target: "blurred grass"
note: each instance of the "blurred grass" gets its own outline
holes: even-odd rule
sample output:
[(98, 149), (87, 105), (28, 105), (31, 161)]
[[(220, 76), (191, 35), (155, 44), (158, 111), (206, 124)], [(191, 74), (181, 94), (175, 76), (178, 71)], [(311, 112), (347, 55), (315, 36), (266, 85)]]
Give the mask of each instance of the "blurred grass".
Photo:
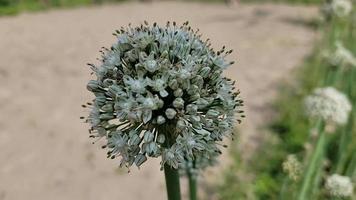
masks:
[(269, 2), (280, 3), (297, 4), (307, 4), (305, 5), (314, 4), (320, 4), (326, 1), (324, 0), (241, 0), (242, 2), (251, 3), (265, 3)]
[(121, 2), (126, 0), (0, 0), (0, 16), (3, 15), (14, 15), (25, 11), (28, 12), (39, 11), (48, 9), (53, 8), (67, 8), (80, 6), (84, 6), (98, 4), (113, 2)]
[[(320, 172), (316, 177), (323, 178), (328, 174), (337, 173), (351, 177), (356, 177), (356, 91), (356, 67), (343, 70), (336, 66), (332, 66), (328, 63), (323, 55), (326, 50), (335, 50), (335, 41), (341, 41), (343, 45), (355, 55), (356, 51), (356, 12), (354, 10), (351, 16), (345, 19), (334, 18), (327, 21), (320, 21), (318, 27), (319, 31), (323, 35), (316, 45), (312, 55), (307, 58), (302, 66), (300, 66), (290, 78), (289, 82), (283, 85), (280, 89), (279, 95), (274, 104), (274, 109), (278, 113), (278, 117), (270, 124), (269, 129), (271, 133), (252, 159), (246, 163), (242, 163), (238, 153), (232, 153), (233, 160), (232, 169), (239, 169), (240, 173), (249, 174), (254, 177), (251, 181), (250, 187), (247, 191), (253, 190), (254, 197), (249, 199), (258, 199), (262, 200), (269, 199), (278, 200), (293, 199), (299, 183), (290, 183), (286, 184), (287, 179), (282, 170), (282, 163), (289, 154), (295, 154), (300, 160), (305, 161), (309, 151), (304, 147), (311, 144), (312, 139), (310, 135), (311, 124), (304, 114), (303, 103), (304, 98), (312, 92), (315, 88), (331, 86), (336, 88), (345, 94), (353, 105), (353, 109), (347, 125), (336, 129), (333, 134), (329, 138), (329, 142), (326, 148), (326, 164), (322, 166)], [(245, 199), (245, 182), (240, 180), (239, 176), (230, 170), (225, 173), (225, 182), (221, 185), (220, 192), (220, 199), (224, 200), (237, 199)], [(313, 192), (311, 199), (316, 200), (330, 199), (322, 188), (321, 182), (315, 179)]]
[[(111, 2), (115, 2), (130, 1), (128, 0), (0, 0), (0, 15), (14, 15), (26, 11), (28, 12), (44, 10), (51, 8), (66, 8), (80, 6), (100, 4), (105, 3)], [(317, 4), (322, 2), (325, 0), (241, 0), (242, 2), (249, 3), (262, 3), (269, 2), (286, 3), (309, 4)], [(226, 0), (181, 0), (184, 1), (189, 2), (191, 1), (209, 3), (226, 3)]]

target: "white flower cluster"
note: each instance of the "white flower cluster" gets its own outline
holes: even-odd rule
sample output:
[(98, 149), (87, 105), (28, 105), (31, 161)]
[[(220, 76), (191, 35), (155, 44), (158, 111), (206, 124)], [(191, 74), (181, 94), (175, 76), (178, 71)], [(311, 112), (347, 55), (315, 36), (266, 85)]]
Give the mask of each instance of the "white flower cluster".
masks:
[(349, 114), (352, 108), (352, 107), (347, 97), (342, 93), (332, 87), (328, 87), (324, 88), (319, 88), (315, 89), (311, 95), (306, 97), (304, 101), (306, 113), (309, 116), (313, 118), (320, 118), (328, 122), (342, 125), (346, 123), (348, 119)]
[(331, 196), (344, 198), (345, 197), (350, 197), (353, 193), (353, 183), (352, 183), (350, 178), (345, 176), (342, 176), (337, 174), (333, 174), (327, 178), (325, 185), (325, 187), (327, 191)]
[(291, 154), (292, 155), (288, 155), (287, 158), (282, 164), (283, 171), (287, 174), (289, 178), (295, 181), (298, 180), (302, 172), (302, 166), (301, 164), (295, 155)]
[(356, 67), (356, 58), (352, 53), (352, 52), (345, 48), (341, 42), (337, 41), (335, 44), (336, 48), (334, 52), (330, 53), (326, 53), (326, 55), (330, 64), (333, 66), (340, 67)]
[(342, 18), (347, 16), (351, 13), (352, 9), (352, 2), (349, 0), (332, 0), (332, 1), (324, 6), (323, 10), (327, 15), (332, 16), (330, 15), (335, 15), (338, 17)]
[(102, 148), (108, 148), (108, 158), (122, 157), (120, 165), (130, 166), (135, 163), (138, 167), (146, 161), (148, 157), (162, 157), (162, 166), (166, 164), (176, 168), (192, 160), (211, 159), (220, 153), (219, 146), (224, 137), (231, 136), (233, 127), (236, 121), (241, 121), (234, 118), (236, 112), (243, 118), (243, 111), (239, 110), (243, 103), (238, 92), (234, 91), (234, 81), (222, 76), (222, 72), (234, 62), (227, 62), (225, 58), (233, 50), (226, 51), (224, 47), (217, 52), (210, 48), (209, 41), (203, 42), (198, 34), (186, 23), (179, 27), (174, 23), (163, 28), (154, 23), (152, 27), (146, 24), (136, 27), (122, 28), (115, 33), (119, 41), (109, 49), (102, 50), (102, 62), (100, 66), (89, 64), (98, 79), (89, 81), (87, 87), (95, 96), (93, 103), (89, 103), (92, 111), (86, 121), (91, 123), (91, 137), (107, 138), (107, 144)]

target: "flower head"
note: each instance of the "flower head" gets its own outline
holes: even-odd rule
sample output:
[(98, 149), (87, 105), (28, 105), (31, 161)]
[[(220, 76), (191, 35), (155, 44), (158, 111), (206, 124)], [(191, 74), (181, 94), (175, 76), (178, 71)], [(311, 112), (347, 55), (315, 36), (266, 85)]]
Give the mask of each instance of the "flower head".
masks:
[(298, 180), (302, 172), (302, 166), (301, 164), (295, 155), (291, 154), (292, 155), (288, 155), (287, 158), (282, 164), (283, 171), (287, 174), (289, 178), (295, 181)]
[(234, 91), (234, 81), (224, 77), (221, 72), (233, 63), (225, 61), (225, 57), (233, 51), (224, 50), (214, 51), (208, 42), (203, 42), (198, 34), (191, 29), (186, 22), (180, 28), (174, 23), (163, 28), (155, 24), (151, 27), (146, 23), (138, 27), (121, 28), (117, 33), (118, 42), (109, 49), (104, 50), (102, 56), (102, 63), (98, 66), (90, 64), (96, 76), (95, 80), (89, 81), (87, 87), (95, 96), (87, 122), (91, 124), (91, 136), (105, 138), (108, 144), (103, 147), (108, 148), (108, 158), (121, 157), (121, 164), (128, 167), (135, 163), (138, 167), (144, 163), (148, 157), (162, 157), (162, 165), (166, 164), (176, 168), (193, 160), (212, 159), (220, 152), (218, 147), (223, 138), (232, 134), (233, 126), (236, 122), (235, 113), (243, 113), (239, 109), (243, 104), (238, 92)]
[(348, 15), (349, 15), (352, 10), (352, 2), (349, 0), (333, 0), (331, 4), (331, 8), (333, 13), (335, 13), (336, 16), (340, 17), (344, 17)]
[(345, 198), (343, 197), (348, 197), (352, 195), (353, 191), (353, 185), (350, 178), (345, 176), (337, 175), (339, 174), (333, 174), (327, 178), (325, 185), (325, 187), (327, 191), (331, 196)]
[(325, 5), (324, 6), (322, 12), (327, 16), (332, 16), (334, 15), (341, 18), (348, 16), (351, 13), (352, 9), (352, 1), (348, 0), (332, 0), (331, 2)]
[(330, 53), (326, 52), (326, 56), (330, 64), (333, 66), (346, 68), (347, 67), (356, 67), (356, 58), (352, 53), (352, 52), (345, 48), (341, 42), (337, 41), (335, 44), (336, 48), (334, 52)]
[(342, 125), (346, 123), (348, 119), (349, 114), (352, 108), (351, 104), (346, 96), (342, 93), (335, 89), (331, 87), (327, 87), (325, 88), (319, 88), (315, 89), (313, 93), (305, 98), (304, 102), (305, 106), (306, 114), (313, 118), (320, 118), (328, 122)]

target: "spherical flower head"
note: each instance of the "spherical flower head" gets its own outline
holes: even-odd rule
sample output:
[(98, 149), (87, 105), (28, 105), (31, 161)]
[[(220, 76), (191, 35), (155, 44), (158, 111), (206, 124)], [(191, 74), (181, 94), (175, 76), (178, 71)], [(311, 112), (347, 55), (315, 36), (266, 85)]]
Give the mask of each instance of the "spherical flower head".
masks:
[(312, 94), (306, 97), (304, 101), (305, 106), (306, 114), (312, 118), (319, 118), (329, 123), (342, 125), (347, 123), (349, 114), (352, 108), (351, 104), (348, 99), (345, 95), (334, 88), (330, 87), (324, 88), (318, 88), (314, 90)]
[(333, 0), (331, 3), (331, 7), (332, 11), (336, 16), (341, 17), (345, 17), (349, 15), (351, 13), (352, 9), (352, 2), (349, 0)]
[(334, 175), (329, 176), (326, 181), (325, 186), (326, 189), (329, 194), (330, 195), (336, 197), (343, 198), (352, 196), (353, 192), (353, 183), (352, 183), (350, 178), (345, 176), (343, 176), (336, 174), (332, 174)]
[(352, 53), (352, 52), (345, 48), (341, 42), (339, 41), (338, 40), (335, 44), (336, 48), (334, 52), (332, 53), (328, 53), (327, 58), (328, 56), (329, 63), (333, 66), (345, 68), (349, 68), (356, 67), (356, 58)]
[(97, 77), (89, 82), (86, 88), (96, 96), (91, 104), (91, 111), (87, 120), (91, 125), (91, 137), (105, 138), (107, 144), (102, 147), (108, 149), (108, 158), (121, 157), (120, 166), (142, 165), (150, 157), (162, 157), (161, 165), (167, 164), (174, 168), (178, 168), (192, 161), (198, 162), (203, 159), (212, 160), (220, 153), (220, 143), (226, 136), (231, 136), (234, 124), (241, 121), (238, 117), (243, 117), (243, 112), (239, 110), (243, 103), (234, 87), (235, 82), (223, 76), (221, 72), (234, 63), (224, 60), (232, 51), (226, 51), (224, 46), (220, 51), (211, 50), (210, 43), (202, 41), (200, 35), (185, 23), (181, 26), (168, 23), (166, 27), (160, 27), (156, 23), (151, 26), (147, 23), (137, 27), (120, 28), (115, 34), (119, 40), (111, 48), (102, 50), (102, 62), (98, 65), (89, 64)]
[(301, 164), (295, 155), (291, 154), (292, 155), (288, 155), (287, 158), (282, 164), (283, 171), (287, 174), (289, 178), (295, 181), (297, 181), (299, 178), (302, 172), (302, 166)]

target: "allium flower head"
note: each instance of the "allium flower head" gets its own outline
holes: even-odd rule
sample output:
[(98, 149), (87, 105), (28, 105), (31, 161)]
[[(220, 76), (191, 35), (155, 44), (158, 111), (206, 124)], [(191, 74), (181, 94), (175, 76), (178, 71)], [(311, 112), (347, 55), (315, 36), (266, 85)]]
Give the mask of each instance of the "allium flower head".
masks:
[(356, 67), (356, 58), (349, 50), (344, 47), (342, 43), (338, 41), (338, 42), (335, 43), (336, 48), (334, 52), (330, 53), (328, 53), (328, 59), (331, 65), (338, 67)]
[(230, 54), (232, 50), (226, 51), (224, 46), (219, 52), (211, 49), (208, 40), (203, 42), (197, 32), (195, 32), (185, 23), (180, 27), (175, 24), (167, 23), (167, 27), (160, 27), (156, 23), (151, 26), (146, 23), (137, 27), (120, 28), (115, 34), (119, 40), (109, 50), (104, 48), (100, 65), (89, 64), (96, 75), (96, 79), (88, 82), (87, 89), (95, 95), (94, 103), (89, 103), (91, 111), (87, 120), (91, 125), (91, 137), (105, 138), (107, 142), (103, 147), (108, 149), (108, 158), (122, 157), (120, 166), (130, 166), (135, 163), (138, 167), (146, 161), (148, 157), (162, 157), (161, 165), (168, 164), (176, 169), (188, 161), (206, 158), (210, 159), (219, 154), (219, 143), (227, 136), (231, 136), (234, 123), (241, 120), (234, 117), (236, 112), (243, 118), (242, 111), (238, 109), (243, 105), (238, 92), (234, 91), (234, 82), (227, 78), (223, 77), (222, 72), (233, 63), (225, 60), (226, 55)]
[(331, 4), (331, 7), (334, 14), (339, 17), (344, 17), (348, 15), (349, 15), (352, 10), (352, 2), (349, 0), (333, 0)]
[(302, 172), (302, 166), (301, 164), (295, 155), (291, 154), (292, 155), (288, 155), (286, 160), (284, 161), (282, 165), (283, 171), (287, 174), (289, 178), (295, 181), (298, 180)]
[(322, 13), (323, 13), (325, 17), (329, 18), (333, 16), (340, 17), (338, 18), (343, 18), (349, 15), (352, 11), (352, 1), (350, 0), (332, 0), (326, 4), (322, 7)]
[(309, 116), (313, 118), (320, 118), (328, 122), (339, 124), (344, 124), (347, 122), (349, 114), (352, 108), (351, 104), (348, 99), (345, 95), (334, 88), (330, 87), (320, 88), (315, 89), (313, 93), (307, 97), (306, 97), (304, 101), (306, 113)]
[(327, 178), (325, 185), (325, 187), (328, 193), (332, 196), (342, 198), (346, 197), (350, 197), (353, 193), (353, 185), (350, 178), (345, 176), (342, 176), (337, 174), (333, 174)]

